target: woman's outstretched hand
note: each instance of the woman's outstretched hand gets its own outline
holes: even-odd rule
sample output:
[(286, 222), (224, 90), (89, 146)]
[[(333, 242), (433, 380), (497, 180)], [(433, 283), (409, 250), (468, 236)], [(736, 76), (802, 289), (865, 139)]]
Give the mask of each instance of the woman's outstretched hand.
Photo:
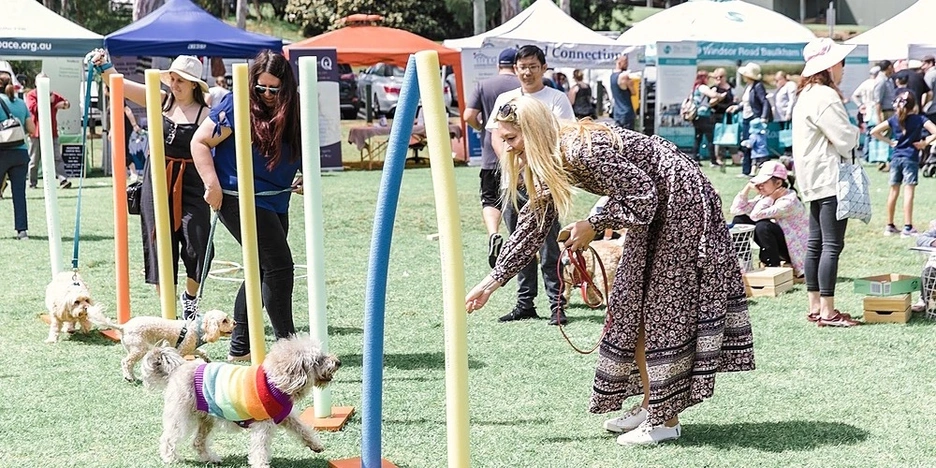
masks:
[[(592, 225), (586, 220), (581, 220), (567, 226), (562, 230), (569, 233), (568, 238), (564, 239), (563, 248), (570, 248), (574, 251), (580, 251), (588, 248), (590, 242), (594, 240), (596, 233)], [(560, 238), (563, 236), (560, 233)]]
[(500, 284), (489, 276), (488, 276), (477, 285), (466, 295), (465, 305), (467, 313), (471, 313), (482, 308), (486, 303), (493, 292), (500, 287)]

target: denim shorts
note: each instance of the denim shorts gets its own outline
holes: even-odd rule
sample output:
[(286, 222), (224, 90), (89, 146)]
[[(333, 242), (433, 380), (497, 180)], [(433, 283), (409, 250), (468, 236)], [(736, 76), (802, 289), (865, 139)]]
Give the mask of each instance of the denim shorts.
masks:
[(918, 158), (914, 156), (912, 157), (897, 157), (892, 159), (890, 163), (890, 174), (889, 185), (893, 186), (902, 185), (918, 185), (919, 162)]

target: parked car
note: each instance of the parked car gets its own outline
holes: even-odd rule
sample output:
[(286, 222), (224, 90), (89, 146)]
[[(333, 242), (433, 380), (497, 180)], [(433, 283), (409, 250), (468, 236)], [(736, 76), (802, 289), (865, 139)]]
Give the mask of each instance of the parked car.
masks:
[(362, 107), (357, 88), (357, 79), (350, 65), (346, 64), (339, 64), (339, 70), (340, 74), (339, 83), (339, 90), (341, 117), (344, 119), (352, 120), (357, 118), (360, 108)]
[[(362, 106), (366, 105), (367, 93), (367, 85), (371, 84), (372, 100), (372, 105), (375, 115), (384, 114), (390, 117), (394, 115), (403, 81), (404, 69), (395, 65), (383, 63), (378, 63), (359, 73), (357, 84), (358, 95)], [(447, 85), (443, 85), (443, 97), (446, 108), (450, 107), (452, 102), (451, 88)]]

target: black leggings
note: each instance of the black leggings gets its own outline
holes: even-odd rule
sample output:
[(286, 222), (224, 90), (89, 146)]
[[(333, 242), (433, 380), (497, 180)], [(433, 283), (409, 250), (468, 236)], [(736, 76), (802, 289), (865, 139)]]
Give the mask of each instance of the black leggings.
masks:
[(766, 267), (779, 267), (782, 261), (790, 262), (790, 256), (783, 231), (779, 225), (768, 219), (759, 220), (755, 222), (747, 215), (739, 215), (734, 218), (732, 224), (747, 224), (755, 226), (754, 237), (754, 241), (760, 247), (759, 259)]
[(714, 122), (711, 115), (710, 116), (700, 117), (693, 121), (694, 131), (693, 156), (697, 162), (701, 159), (699, 152), (701, 151), (703, 137), (707, 142), (707, 148), (711, 163), (717, 163), (717, 156), (713, 142), (714, 140)]
[(844, 247), (844, 240), (848, 219), (836, 220), (837, 198), (833, 196), (810, 202), (809, 233), (805, 263), (806, 291), (811, 292), (819, 292), (821, 297), (834, 297), (836, 282), (839, 256)]
[[(262, 304), (266, 309), (276, 338), (284, 338), (295, 333), (293, 318), (292, 301), (294, 282), (294, 266), (290, 248), (287, 242), (288, 222), (288, 215), (256, 207), (257, 237), (261, 287)], [(231, 356), (242, 356), (250, 352), (248, 332), (248, 320), (245, 287), (243, 283), (235, 297), (234, 310), (236, 325), (231, 336)], [(238, 198), (230, 195), (224, 195), (219, 215), (221, 221), (237, 241), (241, 244), (240, 216)]]

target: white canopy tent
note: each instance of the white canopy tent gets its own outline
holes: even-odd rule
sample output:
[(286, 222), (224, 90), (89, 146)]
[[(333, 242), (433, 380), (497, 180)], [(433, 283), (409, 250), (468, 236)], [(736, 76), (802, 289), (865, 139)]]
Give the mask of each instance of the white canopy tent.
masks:
[(753, 4), (738, 0), (692, 0), (685, 3), (663, 10), (636, 24), (618, 37), (617, 42), (623, 45), (646, 46), (659, 42), (688, 41), (723, 43), (765, 44), (778, 44), (807, 43), (816, 37), (808, 28), (781, 14)]
[(936, 16), (936, 0), (920, 0), (905, 10), (875, 27), (846, 41), (850, 44), (867, 44), (869, 51), (869, 60), (876, 61), (885, 59), (894, 60), (909, 58), (910, 46), (915, 44), (928, 45), (936, 44), (936, 39), (932, 31), (932, 21)]
[(537, 0), (536, 2), (503, 24), (489, 31), (472, 37), (444, 40), (444, 46), (457, 49), (478, 48), (485, 46), (504, 47), (531, 44), (537, 45), (545, 51), (547, 63), (555, 67), (586, 68), (610, 68), (619, 54), (625, 51), (626, 47), (603, 35), (592, 30), (578, 22), (564, 12), (551, 0)]
[(0, 57), (18, 56), (35, 57), (82, 57), (91, 49), (103, 46), (103, 37), (76, 24), (46, 8), (40, 3), (34, 0), (3, 0), (2, 14), (0, 14)]

